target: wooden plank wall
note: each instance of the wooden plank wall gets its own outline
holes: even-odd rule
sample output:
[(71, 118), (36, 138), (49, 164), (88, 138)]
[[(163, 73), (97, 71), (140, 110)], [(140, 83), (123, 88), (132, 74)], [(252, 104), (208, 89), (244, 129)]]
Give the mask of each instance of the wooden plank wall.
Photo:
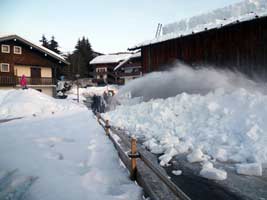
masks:
[[(10, 64), (10, 71), (9, 73), (5, 72), (0, 72), (0, 75), (5, 76), (14, 76), (14, 66), (17, 65), (30, 66), (49, 67), (53, 68), (54, 73), (56, 68), (62, 68), (64, 64), (60, 64), (58, 63), (59, 61), (55, 59), (50, 56), (49, 55), (45, 56), (45, 53), (39, 51), (34, 48), (32, 49), (27, 45), (19, 41), (7, 40), (9, 41), (0, 42), (0, 46), (1, 48), (2, 43), (10, 46), (10, 53), (2, 53), (0, 48), (0, 62), (1, 63), (6, 63)], [(14, 46), (18, 46), (22, 47), (22, 54), (14, 54), (13, 51)]]
[(226, 68), (240, 71), (250, 76), (256, 74), (267, 78), (267, 17), (259, 18), (249, 21), (226, 26), (219, 29), (209, 30), (204, 32), (183, 37), (155, 44), (148, 46), (142, 47), (142, 57), (143, 73), (165, 69), (170, 66), (176, 61), (179, 60), (193, 66), (196, 65), (206, 65), (215, 66), (218, 68)]

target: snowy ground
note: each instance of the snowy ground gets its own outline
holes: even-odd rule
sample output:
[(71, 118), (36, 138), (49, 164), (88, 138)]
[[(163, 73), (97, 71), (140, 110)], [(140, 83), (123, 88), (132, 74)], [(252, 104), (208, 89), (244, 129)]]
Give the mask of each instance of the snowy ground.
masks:
[[(41, 199), (57, 200), (88, 199), (96, 200), (99, 199), (140, 199), (142, 193), (140, 187), (129, 180), (127, 171), (122, 165), (112, 144), (105, 135), (103, 129), (97, 124), (93, 114), (84, 107), (65, 100), (56, 100), (30, 90), (25, 91), (17, 90), (9, 93), (0, 93), (0, 108), (1, 116), (14, 117), (22, 116), (21, 113), (23, 113), (24, 118), (3, 123), (0, 123), (0, 199), (4, 199), (8, 196), (11, 199), (19, 199), (24, 193), (24, 199), (34, 200)], [(33, 99), (32, 104), (28, 104), (27, 99), (27, 95), (37, 98), (39, 94), (39, 105), (38, 107)], [(8, 107), (7, 99), (14, 95), (17, 98), (11, 98), (14, 107)], [(15, 112), (19, 106), (22, 106), (22, 112)], [(55, 108), (55, 113), (51, 114), (51, 107)], [(42, 107), (46, 107), (49, 112), (44, 112), (47, 110)], [(22, 95), (26, 99), (21, 100)], [(32, 113), (38, 114), (32, 117)]]

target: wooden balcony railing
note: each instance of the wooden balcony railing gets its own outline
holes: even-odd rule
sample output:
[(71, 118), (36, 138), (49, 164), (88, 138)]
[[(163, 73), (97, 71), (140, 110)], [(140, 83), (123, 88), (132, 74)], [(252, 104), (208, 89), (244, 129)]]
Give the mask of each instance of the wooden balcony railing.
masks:
[[(26, 77), (27, 83), (27, 85), (53, 85), (55, 84), (55, 80), (52, 78), (38, 78)], [(12, 86), (19, 85), (20, 83), (21, 77), (13, 76), (1, 76), (0, 74), (0, 86)]]
[(12, 86), (16, 85), (16, 77), (14, 76), (1, 76), (0, 74), (0, 86)]
[(130, 73), (124, 72), (119, 72), (117, 73), (117, 77), (121, 77), (132, 76), (141, 76), (142, 74), (140, 71), (138, 72), (128, 72)]
[[(38, 78), (26, 77), (27, 83), (29, 85), (54, 85), (55, 83), (54, 79), (52, 78), (45, 78), (47, 77)], [(15, 84), (19, 84), (19, 82), (21, 79), (21, 77), (17, 77), (17, 83)]]

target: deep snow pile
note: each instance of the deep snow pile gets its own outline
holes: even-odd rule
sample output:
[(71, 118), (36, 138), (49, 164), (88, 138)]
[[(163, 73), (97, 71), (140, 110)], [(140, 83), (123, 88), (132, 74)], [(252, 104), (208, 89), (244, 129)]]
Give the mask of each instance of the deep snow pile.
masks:
[(160, 158), (160, 165), (166, 165), (174, 155), (187, 153), (188, 162), (202, 162), (203, 168), (200, 173), (203, 177), (220, 180), (226, 179), (227, 175), (225, 171), (214, 168), (212, 163), (216, 161), (236, 163), (236, 167), (237, 173), (252, 175), (262, 175), (262, 168), (267, 162), (267, 96), (259, 92), (254, 92), (243, 89), (233, 89), (228, 91), (219, 88), (204, 95), (183, 93), (176, 96), (165, 99), (157, 99), (133, 105), (123, 105), (119, 106), (113, 111), (106, 114), (112, 124), (126, 129), (133, 134), (145, 140), (144, 144), (154, 153), (164, 153)]
[(46, 114), (53, 114), (59, 112), (74, 110), (78, 110), (85, 109), (85, 107), (76, 104), (68, 101), (63, 100), (55, 99), (34, 89), (29, 89), (25, 90), (19, 89), (17, 90), (8, 90), (4, 91), (4, 90), (0, 91), (0, 119), (6, 118), (21, 117), (33, 115)]
[[(110, 141), (106, 136), (104, 130), (98, 124), (94, 118), (92, 113), (88, 111), (74, 112), (68, 111), (68, 113), (63, 113), (42, 117), (31, 117), (0, 124), (0, 199), (21, 199), (21, 197), (32, 181), (31, 177), (35, 177), (35, 181), (23, 196), (23, 199), (66, 200), (104, 200), (102, 199), (117, 200), (125, 199), (134, 200), (141, 199), (141, 188), (128, 178), (127, 170), (121, 164), (116, 151)], [(16, 173), (9, 178), (3, 178), (7, 172), (11, 172), (16, 169)]]

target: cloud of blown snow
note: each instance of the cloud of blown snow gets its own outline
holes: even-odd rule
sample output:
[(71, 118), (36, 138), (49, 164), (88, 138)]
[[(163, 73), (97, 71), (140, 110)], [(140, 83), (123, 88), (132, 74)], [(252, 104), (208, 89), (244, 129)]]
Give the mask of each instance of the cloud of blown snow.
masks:
[(201, 67), (201, 66), (196, 69), (194, 69), (186, 65), (181, 63), (177, 63), (174, 68), (168, 71), (150, 73), (141, 78), (133, 80), (120, 89), (117, 95), (117, 99), (120, 99), (127, 94), (130, 94), (131, 97), (142, 97), (142, 101), (147, 101), (151, 99), (164, 98), (172, 97), (184, 92), (190, 94), (199, 94), (204, 95), (219, 88), (222, 88), (226, 91), (231, 91), (238, 88), (244, 88), (249, 91), (254, 90), (260, 91), (266, 93), (262, 83), (256, 82), (251, 80), (244, 75), (239, 72), (234, 72), (229, 70), (225, 70), (215, 69), (211, 67)]

